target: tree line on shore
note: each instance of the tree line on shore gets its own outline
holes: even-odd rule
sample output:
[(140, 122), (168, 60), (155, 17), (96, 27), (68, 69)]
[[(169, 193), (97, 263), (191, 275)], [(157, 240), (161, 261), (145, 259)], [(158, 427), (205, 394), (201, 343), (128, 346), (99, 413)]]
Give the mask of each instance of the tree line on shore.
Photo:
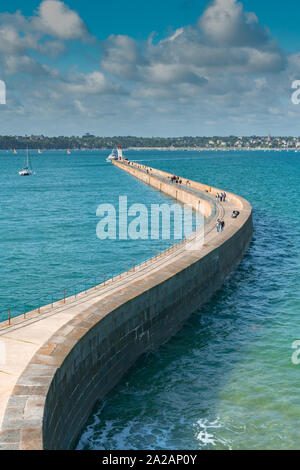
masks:
[(29, 148), (34, 149), (111, 149), (120, 145), (124, 148), (227, 148), (244, 148), (271, 147), (275, 148), (288, 147), (294, 147), (300, 144), (300, 139), (293, 137), (259, 137), (255, 136), (247, 137), (238, 137), (234, 136), (224, 137), (219, 136), (209, 137), (142, 137), (126, 136), (104, 137), (95, 136), (90, 134), (86, 134), (82, 137), (76, 136), (69, 137), (63, 136), (56, 137), (36, 136), (0, 136), (0, 149), (4, 150)]

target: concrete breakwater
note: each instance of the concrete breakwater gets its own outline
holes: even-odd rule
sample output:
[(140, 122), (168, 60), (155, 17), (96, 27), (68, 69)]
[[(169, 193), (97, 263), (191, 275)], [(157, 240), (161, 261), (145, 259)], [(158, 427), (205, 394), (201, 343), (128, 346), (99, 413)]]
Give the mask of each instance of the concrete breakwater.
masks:
[[(168, 183), (169, 174), (131, 162), (115, 161), (115, 166), (181, 202), (191, 204), (206, 217), (205, 238), (202, 250), (187, 250), (185, 244), (164, 256), (138, 268), (128, 276), (79, 298), (76, 303), (61, 305), (52, 313), (43, 314), (36, 318), (31, 318), (19, 324), (8, 326), (1, 331), (0, 339), (7, 347), (7, 370), (0, 371), (0, 419), (2, 418), (0, 437), (0, 449), (68, 449), (72, 447), (98, 399), (102, 399), (120, 380), (141, 354), (165, 342), (180, 329), (191, 313), (210, 298), (242, 256), (252, 237), (252, 210), (249, 203), (238, 196), (228, 193), (228, 202), (222, 205), (216, 203), (215, 194), (218, 190), (196, 182), (183, 180), (181, 186)], [(218, 235), (214, 229), (216, 220), (220, 213), (226, 222), (224, 233)], [(231, 211), (237, 209), (241, 212), (237, 219), (231, 219)]]

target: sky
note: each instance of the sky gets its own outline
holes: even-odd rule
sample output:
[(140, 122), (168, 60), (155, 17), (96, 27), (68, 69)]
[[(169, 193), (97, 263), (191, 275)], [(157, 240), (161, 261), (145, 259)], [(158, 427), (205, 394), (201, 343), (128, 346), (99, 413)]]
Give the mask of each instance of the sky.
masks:
[(149, 2), (117, 0), (111, 1), (72, 0), (64, 2), (56, 0), (31, 1), (2, 0), (0, 8), (0, 79), (6, 83), (6, 104), (0, 104), (0, 135), (82, 135), (87, 132), (103, 136), (126, 135), (146, 136), (245, 135), (300, 135), (300, 106), (292, 103), (292, 82), (300, 78), (300, 1), (256, 0), (153, 0)]

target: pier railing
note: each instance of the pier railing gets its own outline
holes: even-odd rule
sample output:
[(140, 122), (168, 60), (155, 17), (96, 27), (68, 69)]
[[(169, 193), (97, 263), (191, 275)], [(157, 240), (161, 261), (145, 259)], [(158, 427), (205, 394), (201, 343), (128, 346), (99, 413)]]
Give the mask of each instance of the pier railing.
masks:
[(87, 295), (109, 286), (113, 286), (116, 282), (129, 276), (136, 272), (141, 271), (149, 265), (164, 259), (169, 255), (181, 250), (189, 243), (193, 242), (197, 235), (195, 231), (189, 237), (183, 239), (177, 243), (169, 246), (163, 250), (155, 252), (155, 255), (141, 262), (133, 262), (122, 270), (115, 272), (99, 274), (95, 276), (79, 282), (58, 289), (53, 293), (27, 300), (24, 302), (23, 307), (19, 305), (8, 309), (0, 315), (0, 328), (12, 324), (14, 319), (28, 319), (38, 315), (50, 312), (64, 305), (74, 301)]

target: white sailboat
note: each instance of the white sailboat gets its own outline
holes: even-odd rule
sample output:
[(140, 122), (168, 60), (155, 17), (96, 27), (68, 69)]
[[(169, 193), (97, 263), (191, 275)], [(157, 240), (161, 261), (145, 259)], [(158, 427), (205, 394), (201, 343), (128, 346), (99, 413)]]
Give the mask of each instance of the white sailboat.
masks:
[(19, 175), (22, 176), (28, 176), (32, 175), (32, 171), (29, 159), (29, 152), (27, 147), (27, 152), (25, 158), (23, 170), (19, 171)]
[(116, 150), (117, 149), (113, 149), (111, 153), (107, 158), (106, 161), (109, 162), (118, 158), (118, 154)]

